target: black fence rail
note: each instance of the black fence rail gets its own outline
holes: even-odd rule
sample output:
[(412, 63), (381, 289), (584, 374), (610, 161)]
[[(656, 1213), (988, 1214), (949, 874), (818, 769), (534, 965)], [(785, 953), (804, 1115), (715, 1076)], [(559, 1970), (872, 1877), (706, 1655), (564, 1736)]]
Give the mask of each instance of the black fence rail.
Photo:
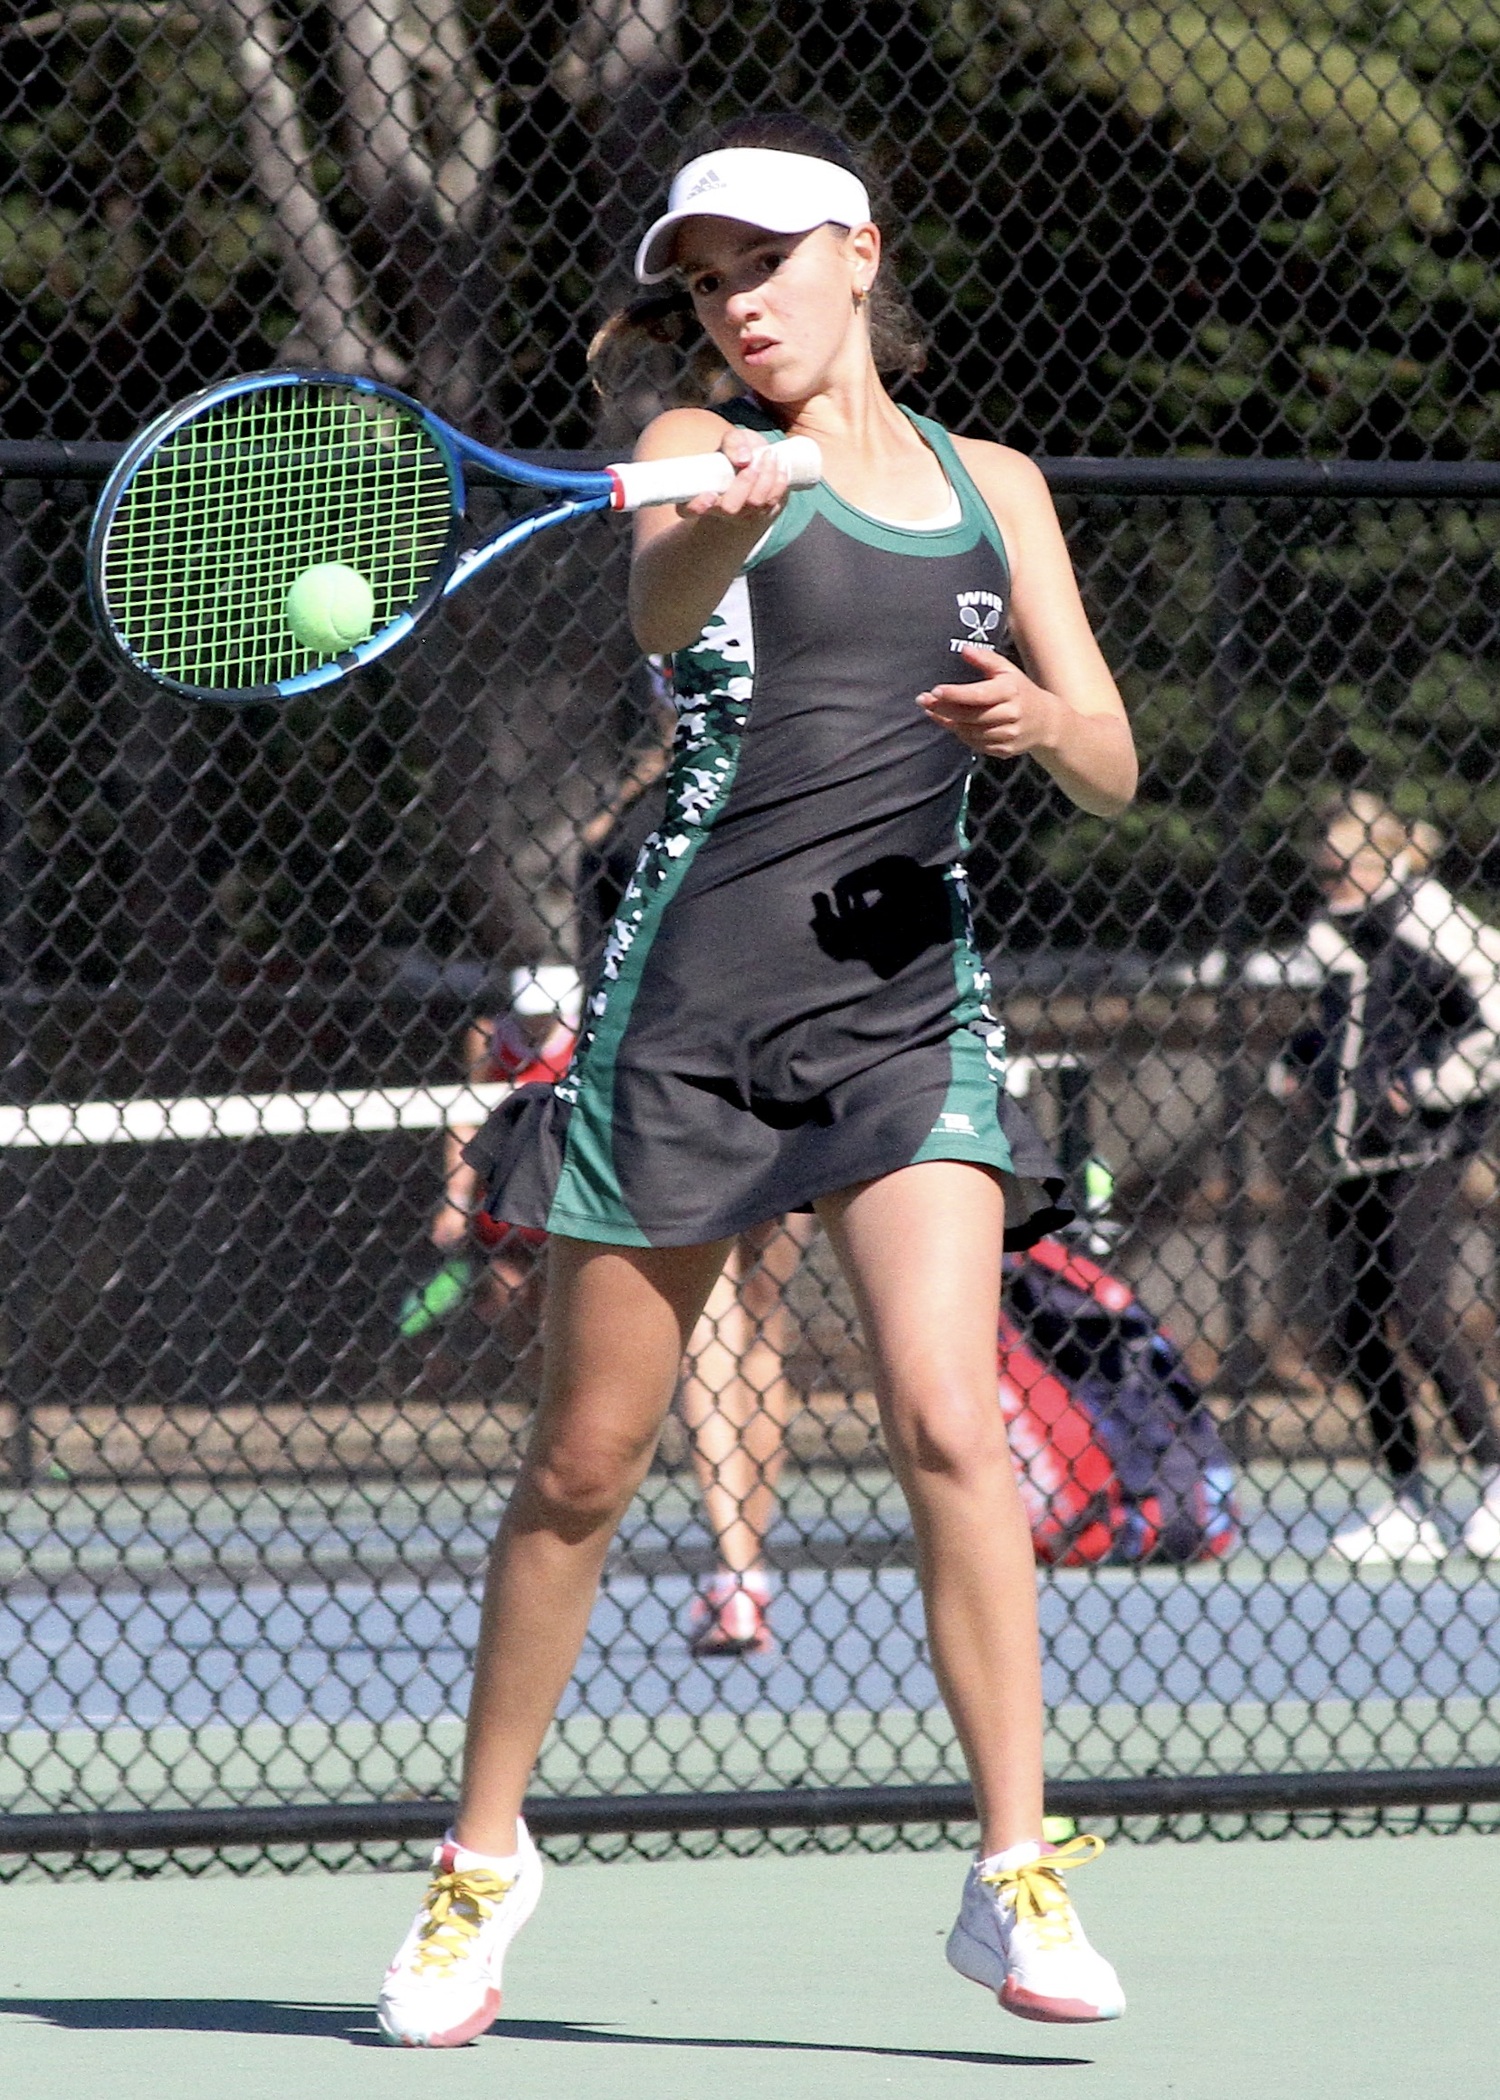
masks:
[[(86, 624), (81, 543), (111, 445), (0, 445), (0, 1231), (7, 1287), (1, 1335), (0, 1850), (14, 1858), (132, 1849), (424, 1838), (452, 1792), (484, 1549), (530, 1416), (543, 1256), (475, 1241), (444, 1145), (530, 1045), (545, 1050), (650, 809), (664, 723), (621, 621), (621, 541), (607, 522), (517, 560), (392, 663), (330, 698), (231, 716), (184, 706), (118, 676)], [(970, 877), (1012, 1052), (1011, 1073), (1072, 1173), (1081, 1220), (1065, 1250), (1123, 1284), (1181, 1352), (1180, 1416), (1209, 1422), (1223, 1455), (1198, 1469), (1232, 1529), (1168, 1553), (1061, 1516), (1072, 1486), (1034, 1441), (1024, 1457), (1040, 1551), (1054, 1812), (1164, 1816), (1493, 1803), (1500, 1795), (1496, 1560), (1481, 1501), (1491, 1482), (1497, 1180), (1487, 1117), (1500, 959), (1500, 465), (1073, 458), (1047, 462), (1096, 624), (1131, 705), (1147, 768), (1139, 803), (1115, 825), (1078, 817), (1024, 767), (977, 777)], [(797, 1234), (749, 1251), (685, 1364), (682, 1405), (613, 1557), (583, 1660), (541, 1764), (533, 1820), (554, 1835), (961, 1820), (969, 1796), (926, 1660), (906, 1517), (885, 1465), (851, 1308), (824, 1247)], [(1352, 967), (1314, 871), (1340, 799), (1387, 858), (1358, 941), (1404, 940), (1392, 1009), (1427, 1058), (1456, 1045), (1444, 1095), (1375, 1105), (1388, 1151), (1350, 1160), (1328, 1030)], [(757, 1526), (773, 1581), (768, 1651), (715, 1661), (692, 1648), (729, 1522)], [(1026, 1347), (1075, 1402), (1091, 1373), (1033, 1322)], [(1125, 1480), (1117, 1515), (1149, 1496)]]

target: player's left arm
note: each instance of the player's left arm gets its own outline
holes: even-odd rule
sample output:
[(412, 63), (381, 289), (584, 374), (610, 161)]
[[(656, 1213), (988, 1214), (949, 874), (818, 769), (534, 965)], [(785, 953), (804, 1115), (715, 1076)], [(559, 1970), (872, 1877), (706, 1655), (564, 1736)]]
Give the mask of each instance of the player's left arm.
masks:
[(1128, 805), (1135, 792), (1139, 768), (1124, 704), (1090, 627), (1049, 490), (1039, 469), (1021, 454), (989, 442), (958, 439), (960, 455), (1000, 526), (1011, 568), (1010, 626), (1021, 664), (980, 645), (966, 645), (961, 654), (979, 675), (977, 680), (941, 685), (917, 697), (926, 712), (979, 754), (1007, 760), (1029, 754), (1048, 771), (1076, 804), (1095, 815), (1112, 816)]

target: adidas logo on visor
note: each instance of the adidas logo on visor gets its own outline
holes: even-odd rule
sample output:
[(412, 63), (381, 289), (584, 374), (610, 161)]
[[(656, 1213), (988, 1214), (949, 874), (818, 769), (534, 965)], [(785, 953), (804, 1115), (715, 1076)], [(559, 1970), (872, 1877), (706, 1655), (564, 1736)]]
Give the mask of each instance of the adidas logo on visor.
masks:
[(668, 211), (653, 223), (636, 251), (635, 270), (640, 282), (658, 282), (671, 272), (671, 233), (682, 220), (703, 210), (773, 232), (805, 232), (825, 223), (850, 226), (864, 223), (870, 217), (868, 195), (856, 174), (820, 157), (758, 148), (724, 148), (686, 166), (672, 181)]

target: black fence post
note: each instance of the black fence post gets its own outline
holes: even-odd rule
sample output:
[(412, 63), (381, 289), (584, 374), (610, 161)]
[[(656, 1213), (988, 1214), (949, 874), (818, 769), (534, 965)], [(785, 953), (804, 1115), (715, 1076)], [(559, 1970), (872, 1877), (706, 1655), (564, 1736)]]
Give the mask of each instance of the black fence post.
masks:
[(1090, 1109), (1091, 1072), (1080, 1058), (1065, 1057), (1058, 1060), (1054, 1073), (1057, 1096), (1057, 1158), (1081, 1213), (1086, 1202), (1085, 1169), (1093, 1151)]
[[(25, 1020), (26, 956), (26, 813), (23, 788), (24, 728), (20, 715), (24, 704), (23, 593), (17, 570), (23, 542), (16, 515), (26, 483), (0, 480), (0, 1015), (0, 1069), (6, 1074), (8, 1098), (23, 1072), (28, 1050)], [(35, 1474), (33, 1344), (27, 1332), (24, 1279), (13, 1243), (5, 1281), (7, 1346), (2, 1376), (10, 1417), (5, 1443), (5, 1475), (14, 1486), (29, 1487)]]
[(1211, 757), (1220, 858), (1212, 899), (1212, 917), (1224, 963), (1217, 1029), (1221, 1117), (1221, 1157), (1227, 1189), (1223, 1213), (1224, 1274), (1223, 1299), (1227, 1333), (1218, 1380), (1232, 1407), (1225, 1428), (1233, 1454), (1241, 1461), (1249, 1455), (1248, 1399), (1265, 1368), (1264, 1353), (1253, 1332), (1250, 1264), (1255, 1221), (1249, 1194), (1248, 1115), (1257, 1085), (1248, 1054), (1244, 965), (1256, 932), (1247, 907), (1253, 863), (1247, 833), (1253, 791), (1236, 717), (1250, 659), (1244, 623), (1249, 591), (1243, 551), (1252, 516), (1246, 504), (1221, 501), (1212, 504), (1214, 738)]

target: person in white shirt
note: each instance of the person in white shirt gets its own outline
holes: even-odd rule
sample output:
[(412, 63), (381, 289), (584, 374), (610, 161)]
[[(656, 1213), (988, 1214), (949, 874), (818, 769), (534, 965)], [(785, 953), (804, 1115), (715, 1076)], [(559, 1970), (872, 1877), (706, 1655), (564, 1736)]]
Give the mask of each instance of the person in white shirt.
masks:
[(1450, 1284), (1459, 1263), (1460, 1190), (1466, 1164), (1481, 1145), (1500, 1080), (1500, 933), (1458, 902), (1429, 870), (1439, 842), (1429, 825), (1406, 822), (1374, 795), (1357, 790), (1330, 811), (1316, 859), (1326, 898), (1295, 961), (1320, 982), (1317, 1021), (1296, 1035), (1272, 1076), (1280, 1092), (1312, 1088), (1323, 1110), (1323, 1145), (1332, 1176), (1326, 1210), (1334, 1282), (1336, 1339), (1364, 1403), (1378, 1460), (1394, 1492), (1391, 1500), (1332, 1539), (1335, 1550), (1354, 1563), (1435, 1562), (1448, 1550), (1422, 1474), (1412, 1397), (1397, 1345), (1434, 1381), (1464, 1450), (1482, 1475), (1482, 1500), (1464, 1527), (1463, 1543), (1476, 1558), (1500, 1558), (1500, 1432), (1476, 1356), (1452, 1302)]

